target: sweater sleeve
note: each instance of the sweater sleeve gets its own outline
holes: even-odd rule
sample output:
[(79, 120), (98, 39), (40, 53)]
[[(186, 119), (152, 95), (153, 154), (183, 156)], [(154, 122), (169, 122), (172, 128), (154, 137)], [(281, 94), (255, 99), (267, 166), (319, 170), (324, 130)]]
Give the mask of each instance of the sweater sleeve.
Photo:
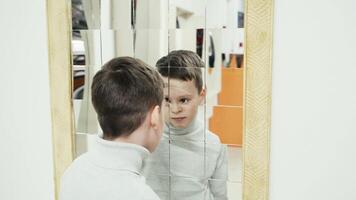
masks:
[(228, 170), (227, 151), (227, 147), (221, 143), (220, 148), (220, 152), (217, 161), (216, 167), (212, 177), (211, 176), (211, 180), (209, 180), (209, 184), (211, 192), (214, 197), (214, 200), (227, 200), (227, 188)]

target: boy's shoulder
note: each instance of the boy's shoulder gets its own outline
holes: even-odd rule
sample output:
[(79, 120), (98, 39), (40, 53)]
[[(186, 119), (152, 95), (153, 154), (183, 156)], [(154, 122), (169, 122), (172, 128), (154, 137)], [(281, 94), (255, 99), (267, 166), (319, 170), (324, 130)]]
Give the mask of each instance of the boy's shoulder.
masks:
[(226, 147), (226, 145), (221, 143), (219, 136), (212, 132), (208, 130), (207, 131), (206, 136), (206, 140), (208, 144), (206, 147), (206, 149), (208, 153), (210, 158), (215, 158), (216, 160), (223, 155)]
[(209, 130), (207, 130), (206, 137), (208, 143), (221, 143), (221, 141), (218, 135), (217, 135)]
[(198, 120), (199, 132), (202, 131), (206, 131), (206, 141), (209, 143), (216, 144), (220, 144), (221, 142), (221, 141), (218, 135), (209, 130), (204, 128), (204, 123), (202, 121)]
[[(92, 196), (99, 195), (108, 200), (118, 199), (147, 200), (160, 200), (157, 196), (147, 184), (144, 177), (124, 170), (120, 171), (98, 166), (93, 162), (91, 152), (86, 152), (75, 159), (67, 169), (61, 179), (61, 193), (62, 199), (93, 199)], [(100, 188), (100, 183), (106, 183), (107, 187), (104, 189)], [(71, 198), (73, 197), (82, 197), (80, 198)], [(91, 191), (87, 191), (89, 187)]]
[(62, 177), (62, 181), (64, 178), (64, 180), (73, 175), (70, 174), (76, 174), (76, 171), (80, 171), (84, 169), (88, 165), (89, 161), (89, 157), (88, 152), (87, 152), (83, 154), (74, 159), (72, 163), (71, 163), (65, 171)]

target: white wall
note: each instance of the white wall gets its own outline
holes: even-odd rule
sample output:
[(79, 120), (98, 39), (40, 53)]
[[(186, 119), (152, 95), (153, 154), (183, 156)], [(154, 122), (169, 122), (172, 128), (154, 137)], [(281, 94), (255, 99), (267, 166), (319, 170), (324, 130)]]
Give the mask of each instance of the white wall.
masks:
[(335, 1), (331, 0), (316, 0), (312, 1), (302, 0), (275, 0), (273, 70), (271, 153), (270, 200), (356, 200), (356, 83), (356, 1), (352, 0)]
[(51, 125), (48, 70), (47, 32), (46, 17), (46, 7), (45, 0), (30, 1), (24, 0), (18, 1), (1, 1), (0, 6), (0, 24), (1, 28), (0, 37), (0, 91), (1, 95), (0, 102), (0, 182), (0, 199), (5, 200), (49, 200), (54, 199), (54, 191)]

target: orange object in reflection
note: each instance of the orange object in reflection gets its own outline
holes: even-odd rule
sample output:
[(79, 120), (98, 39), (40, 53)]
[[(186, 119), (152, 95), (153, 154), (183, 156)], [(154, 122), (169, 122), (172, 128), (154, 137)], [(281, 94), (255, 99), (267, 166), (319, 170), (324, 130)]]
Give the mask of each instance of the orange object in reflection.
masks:
[(213, 110), (213, 116), (209, 121), (209, 128), (211, 131), (219, 136), (222, 143), (237, 146), (242, 146), (242, 133), (243, 129), (242, 120), (243, 109), (240, 107), (233, 107), (215, 106)]
[(218, 97), (218, 105), (213, 107), (213, 116), (209, 120), (209, 129), (220, 137), (222, 143), (234, 145), (238, 146), (242, 146), (243, 120), (243, 68), (226, 68), (222, 67), (222, 81), (221, 90)]

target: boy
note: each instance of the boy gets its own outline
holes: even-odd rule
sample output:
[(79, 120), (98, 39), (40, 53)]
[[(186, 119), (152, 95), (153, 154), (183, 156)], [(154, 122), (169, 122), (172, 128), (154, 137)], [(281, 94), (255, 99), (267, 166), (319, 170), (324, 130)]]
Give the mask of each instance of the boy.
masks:
[(161, 107), (163, 99), (163, 82), (158, 72), (140, 60), (128, 57), (120, 57), (111, 60), (103, 66), (101, 70), (97, 72), (93, 79), (92, 87), (92, 102), (97, 113), (99, 122), (103, 132), (103, 136), (96, 138), (95, 145), (86, 153), (76, 159), (66, 171), (62, 178), (60, 196), (60, 200), (78, 200), (82, 199), (89, 200), (159, 200), (158, 196), (154, 193), (150, 187), (146, 185), (145, 180), (141, 173), (143, 161), (157, 146), (161, 138), (163, 127), (163, 117), (161, 113)]
[(227, 179), (227, 166), (226, 149), (220, 142), (219, 137), (204, 128), (204, 123), (197, 119), (198, 106), (203, 103), (205, 95), (202, 78), (202, 69), (205, 65), (195, 52), (183, 50), (171, 52), (166, 56), (157, 61), (156, 66), (163, 78), (165, 84), (164, 93), (165, 102), (164, 111), (166, 121), (163, 136), (159, 145), (154, 154), (145, 162), (144, 172), (147, 178), (147, 182), (162, 200), (174, 199), (185, 200), (220, 199), (219, 200), (227, 199), (226, 183)]

